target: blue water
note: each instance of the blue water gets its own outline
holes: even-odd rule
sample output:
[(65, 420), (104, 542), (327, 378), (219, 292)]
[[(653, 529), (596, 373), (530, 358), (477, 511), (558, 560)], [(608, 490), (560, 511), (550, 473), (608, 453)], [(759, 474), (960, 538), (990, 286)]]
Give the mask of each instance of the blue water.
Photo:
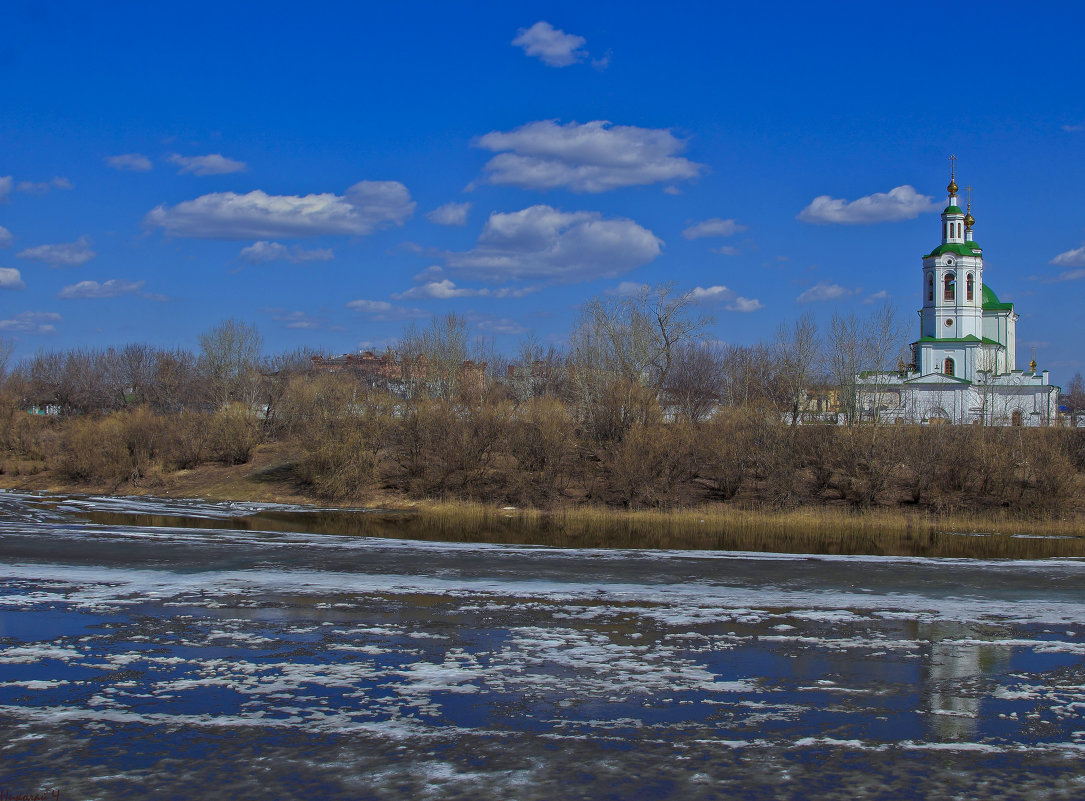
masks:
[(1016, 563), (627, 552), (611, 553), (377, 540), (193, 529), (153, 532), (143, 528), (78, 523), (33, 498), (7, 495), (0, 525), (0, 788), (12, 794), (57, 789), (67, 798), (222, 798), (318, 795), (322, 798), (795, 798), (1085, 798), (1085, 563), (1070, 561)]

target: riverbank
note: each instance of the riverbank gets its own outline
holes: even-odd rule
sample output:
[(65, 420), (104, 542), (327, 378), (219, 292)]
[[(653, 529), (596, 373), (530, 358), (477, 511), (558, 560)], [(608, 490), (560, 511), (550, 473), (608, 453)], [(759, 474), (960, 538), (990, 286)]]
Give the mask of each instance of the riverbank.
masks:
[[(370, 492), (348, 506), (330, 506), (299, 484), (276, 447), (260, 447), (247, 464), (230, 466), (205, 464), (192, 469), (157, 473), (140, 482), (115, 485), (66, 482), (57, 471), (8, 463), (0, 477), (0, 489), (59, 495), (118, 495), (288, 505), (297, 509), (253, 513), (241, 511), (227, 527), (464, 542), (502, 543), (564, 547), (691, 549), (823, 554), (851, 554), (1022, 559), (1085, 556), (1085, 522), (1079, 512), (1056, 517), (1017, 513), (1013, 510), (937, 513), (919, 508), (859, 508), (843, 503), (782, 509), (753, 504), (715, 503), (663, 510), (624, 510), (583, 504), (537, 509), (454, 500), (418, 500), (387, 492)], [(142, 512), (94, 512), (91, 522), (171, 527), (182, 516)]]

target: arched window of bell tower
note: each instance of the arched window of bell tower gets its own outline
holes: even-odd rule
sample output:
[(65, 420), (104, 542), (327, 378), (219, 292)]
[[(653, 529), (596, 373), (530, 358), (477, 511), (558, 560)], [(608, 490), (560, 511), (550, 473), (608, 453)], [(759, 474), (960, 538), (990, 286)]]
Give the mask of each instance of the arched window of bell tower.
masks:
[(967, 301), (972, 301), (974, 296), (974, 278), (972, 274), (968, 274), (966, 282), (966, 297)]
[(962, 223), (958, 222), (957, 225), (957, 237), (961, 239), (962, 233)]
[(927, 283), (928, 295), (927, 300), (932, 303), (934, 299), (934, 278), (933, 274), (929, 274)]
[(952, 273), (948, 273), (944, 279), (944, 301), (951, 301), (955, 300), (955, 275)]

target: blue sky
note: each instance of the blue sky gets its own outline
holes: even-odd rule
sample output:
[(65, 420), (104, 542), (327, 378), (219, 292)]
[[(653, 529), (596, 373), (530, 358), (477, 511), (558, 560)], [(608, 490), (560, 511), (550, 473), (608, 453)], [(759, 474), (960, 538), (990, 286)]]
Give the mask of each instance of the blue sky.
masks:
[(1036, 357), (1062, 385), (1085, 364), (1080, 317), (1085, 295), (1085, 96), (1081, 84), (1085, 5), (1061, 2), (1026, 11), (1018, 4), (700, 4), (678, 9), (649, 3), (200, 3), (44, 3), (13, 0), (0, 16), (0, 335), (16, 342), (19, 357), (48, 349), (144, 342), (195, 347), (198, 334), (228, 316), (256, 323), (270, 352), (308, 345), (339, 353), (391, 343), (411, 321), (454, 310), (509, 354), (526, 333), (560, 345), (585, 299), (638, 284), (675, 280), (716, 319), (710, 334), (725, 342), (753, 343), (809, 310), (825, 323), (834, 310), (863, 312), (887, 298), (910, 320), (919, 306), (921, 256), (938, 244), (949, 153), (958, 155), (958, 183), (974, 186), (975, 237), (985, 252), (985, 281), (1018, 309), (1019, 360)]

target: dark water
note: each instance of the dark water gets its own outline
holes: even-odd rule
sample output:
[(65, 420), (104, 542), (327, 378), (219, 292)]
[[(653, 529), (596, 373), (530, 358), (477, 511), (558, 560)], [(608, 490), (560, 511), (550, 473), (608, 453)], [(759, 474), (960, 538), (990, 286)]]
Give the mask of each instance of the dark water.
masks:
[[(0, 492), (0, 790), (13, 794), (59, 790), (61, 798), (500, 798), (504, 799), (821, 798), (1085, 798), (1085, 561), (1000, 562), (631, 551), (619, 552), (431, 543), (247, 530), (223, 524), (248, 508), (180, 502), (77, 500), (59, 505)], [(167, 529), (122, 523), (126, 512), (187, 517), (192, 527)], [(86, 523), (88, 510), (117, 515), (109, 525)]]

